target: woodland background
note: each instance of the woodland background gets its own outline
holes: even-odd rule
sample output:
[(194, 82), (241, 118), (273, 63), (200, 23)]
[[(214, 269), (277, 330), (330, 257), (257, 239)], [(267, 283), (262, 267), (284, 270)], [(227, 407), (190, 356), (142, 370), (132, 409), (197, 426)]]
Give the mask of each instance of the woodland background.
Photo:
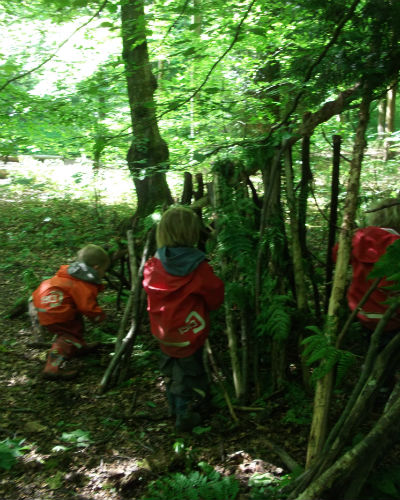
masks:
[[(398, 384), (393, 378), (399, 355), (400, 335), (379, 352), (380, 327), (371, 338), (349, 317), (344, 298), (348, 283), (351, 236), (372, 200), (399, 195), (397, 98), (399, 66), (400, 4), (391, 0), (210, 2), (206, 0), (155, 2), (126, 0), (98, 2), (51, 0), (20, 1), (4, 0), (0, 8), (2, 34), (0, 151), (2, 163), (2, 293), (4, 338), (1, 351), (6, 411), (0, 453), (4, 498), (168, 498), (213, 498), (398, 498), (397, 423), (400, 411)], [(225, 306), (215, 315), (208, 353), (210, 377), (214, 380), (216, 415), (193, 436), (175, 437), (171, 426), (136, 425), (143, 407), (158, 408), (163, 382), (157, 378), (156, 347), (150, 343), (140, 284), (140, 261), (152, 251), (151, 231), (164, 208), (172, 203), (190, 204), (204, 220), (204, 245), (217, 273), (226, 283)], [(26, 371), (18, 361), (9, 372), (11, 360), (22, 360), (31, 368), (40, 361), (41, 351), (29, 339), (29, 326), (23, 313), (26, 295), (87, 241), (106, 246), (115, 258), (105, 299), (112, 319), (104, 328), (89, 333), (105, 342), (105, 351), (92, 364), (82, 384), (57, 387), (40, 383), (39, 368)], [(93, 440), (84, 426), (86, 406), (103, 413), (115, 405), (124, 407), (123, 415), (107, 417), (112, 434), (135, 465), (110, 472), (108, 465), (121, 459), (104, 436)], [(377, 269), (377, 276), (396, 276), (399, 261), (397, 248)], [(228, 453), (210, 445), (223, 437), (222, 428), (238, 447)], [(54, 445), (54, 424), (71, 446)], [(330, 250), (337, 240), (340, 248), (334, 273)], [(104, 423), (95, 419), (89, 426), (92, 433), (104, 431)], [(73, 420), (60, 416), (72, 405), (78, 411)], [(268, 455), (269, 467), (252, 459), (259, 453)], [(236, 469), (228, 466), (230, 456), (242, 462)], [(34, 410), (35, 419), (19, 417)], [(54, 410), (57, 423), (47, 421)], [(243, 443), (252, 443), (250, 456)], [(132, 425), (141, 431), (132, 435)]]

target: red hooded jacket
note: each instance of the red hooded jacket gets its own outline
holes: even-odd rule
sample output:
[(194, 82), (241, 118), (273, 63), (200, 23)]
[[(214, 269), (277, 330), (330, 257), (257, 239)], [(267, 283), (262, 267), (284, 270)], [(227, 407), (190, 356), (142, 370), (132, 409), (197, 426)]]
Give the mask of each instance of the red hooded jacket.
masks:
[[(367, 278), (374, 265), (386, 251), (387, 247), (400, 238), (400, 235), (379, 227), (371, 226), (356, 231), (352, 241), (351, 263), (353, 270), (353, 274), (352, 281), (348, 290), (347, 295), (348, 303), (351, 310), (354, 310), (370, 286), (373, 280)], [(392, 284), (383, 279), (379, 284), (357, 315), (360, 321), (368, 328), (373, 330), (388, 307), (384, 302), (387, 300), (389, 292), (383, 288)], [(400, 311), (387, 323), (386, 330), (389, 331), (400, 328)]]
[(210, 265), (204, 260), (192, 271), (185, 275), (181, 276), (174, 275), (167, 272), (159, 258), (154, 257), (145, 262), (143, 286), (147, 294), (148, 308), (152, 334), (159, 340), (162, 351), (169, 356), (177, 358), (189, 357), (204, 344), (209, 332), (209, 311), (216, 309), (222, 304), (224, 297), (224, 284), (214, 273)]

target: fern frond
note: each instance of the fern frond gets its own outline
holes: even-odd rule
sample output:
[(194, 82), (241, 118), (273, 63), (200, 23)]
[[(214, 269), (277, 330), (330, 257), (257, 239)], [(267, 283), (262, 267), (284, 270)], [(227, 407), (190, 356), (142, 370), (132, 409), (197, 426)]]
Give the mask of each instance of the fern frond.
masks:
[(347, 372), (350, 366), (353, 364), (355, 357), (351, 352), (338, 349), (328, 341), (327, 337), (320, 333), (305, 338), (302, 343), (305, 347), (303, 351), (303, 355), (306, 360), (306, 364), (309, 366), (319, 363), (314, 369), (312, 376), (314, 381), (323, 377), (328, 373), (337, 365), (337, 376), (336, 385), (340, 384)]
[(288, 305), (290, 297), (282, 295), (272, 295), (269, 298), (269, 305), (265, 306), (257, 319), (256, 326), (256, 330), (259, 336), (263, 336), (267, 335), (276, 339), (277, 340), (285, 340), (289, 335), (291, 328), (291, 307)]
[(337, 367), (337, 375), (336, 386), (339, 386), (342, 381), (348, 372), (349, 368), (354, 364), (355, 360), (355, 355), (352, 353), (348, 351), (340, 351), (340, 356), (338, 360)]

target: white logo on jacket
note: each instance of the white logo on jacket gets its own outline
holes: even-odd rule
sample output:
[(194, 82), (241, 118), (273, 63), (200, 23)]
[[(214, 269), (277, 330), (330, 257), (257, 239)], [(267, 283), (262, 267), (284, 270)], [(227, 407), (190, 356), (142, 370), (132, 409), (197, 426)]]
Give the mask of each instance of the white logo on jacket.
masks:
[(196, 334), (203, 330), (205, 328), (206, 324), (205, 320), (195, 311), (191, 311), (185, 320), (185, 325), (179, 328), (178, 330), (180, 334), (183, 334), (191, 330)]
[(52, 308), (55, 307), (60, 306), (62, 303), (64, 296), (63, 292), (60, 290), (54, 290), (41, 298), (41, 303), (46, 305)]

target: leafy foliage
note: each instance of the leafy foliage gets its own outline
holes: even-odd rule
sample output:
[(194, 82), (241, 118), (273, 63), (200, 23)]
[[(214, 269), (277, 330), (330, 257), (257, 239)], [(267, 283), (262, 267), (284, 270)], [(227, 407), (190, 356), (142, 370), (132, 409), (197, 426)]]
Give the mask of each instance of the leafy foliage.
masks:
[(256, 330), (259, 337), (269, 336), (277, 340), (283, 340), (287, 339), (290, 333), (292, 321), (291, 318), (292, 309), (290, 305), (291, 299), (288, 295), (280, 295), (275, 292), (276, 280), (272, 279), (267, 273), (264, 273), (263, 280), (263, 287), (261, 297), (261, 302), (263, 306), (257, 318), (256, 326)]
[(305, 338), (302, 342), (305, 347), (303, 353), (307, 363), (310, 366), (316, 363), (320, 363), (313, 369), (312, 378), (315, 381), (329, 373), (336, 365), (337, 369), (337, 375), (336, 384), (339, 385), (355, 360), (355, 355), (348, 351), (338, 349), (330, 343), (326, 335), (325, 335), (316, 327), (308, 327), (309, 330), (316, 332), (316, 333)]
[(288, 338), (291, 328), (291, 320), (290, 309), (288, 306), (288, 302), (289, 298), (287, 296), (273, 295), (270, 299), (269, 303), (263, 308), (257, 319), (257, 323), (256, 328), (259, 336), (269, 335), (270, 336), (277, 340), (284, 340)]
[(213, 257), (219, 264), (221, 277), (226, 284), (226, 291), (225, 300), (229, 303), (242, 309), (252, 307), (254, 292), (254, 267), (257, 244), (257, 233), (254, 220), (255, 214), (255, 207), (251, 200), (242, 196), (243, 193), (230, 186), (226, 180), (221, 176), (218, 186), (220, 200), (217, 212), (217, 226), (218, 236), (216, 248), (210, 248)]
[(69, 443), (71, 443), (78, 447), (87, 447), (93, 442), (90, 436), (88, 431), (80, 430), (82, 429), (77, 429), (77, 430), (70, 432), (64, 432), (61, 437), (61, 439)]
[(289, 406), (288, 410), (281, 421), (288, 423), (292, 423), (298, 425), (309, 425), (311, 420), (311, 407), (310, 400), (305, 391), (298, 383), (287, 384), (285, 398)]
[(385, 253), (374, 266), (374, 267), (369, 276), (369, 277), (374, 278), (382, 278), (387, 277), (388, 280), (393, 281), (387, 288), (391, 290), (400, 290), (400, 240), (397, 240), (388, 247)]
[(387, 468), (378, 470), (379, 471), (374, 472), (368, 480), (365, 490), (367, 496), (364, 496), (365, 500), (379, 499), (380, 500), (397, 500), (400, 496), (400, 466), (396, 465), (392, 465)]
[(11, 439), (7, 438), (7, 439), (0, 442), (0, 469), (10, 470), (16, 462), (18, 457), (23, 456), (25, 450), (30, 449), (30, 446), (24, 445), (24, 439), (20, 440)]
[(294, 474), (290, 475), (286, 475), (281, 478), (277, 478), (268, 473), (254, 473), (249, 480), (249, 487), (251, 488), (250, 497), (253, 500), (282, 500), (287, 497), (282, 491), (283, 487), (288, 485), (294, 478)]
[(239, 483), (235, 478), (229, 477), (223, 477), (208, 464), (203, 461), (198, 464), (200, 471), (193, 471), (186, 475), (181, 473), (176, 473), (151, 482), (148, 487), (148, 493), (141, 497), (142, 500), (218, 500), (235, 499), (239, 490)]

